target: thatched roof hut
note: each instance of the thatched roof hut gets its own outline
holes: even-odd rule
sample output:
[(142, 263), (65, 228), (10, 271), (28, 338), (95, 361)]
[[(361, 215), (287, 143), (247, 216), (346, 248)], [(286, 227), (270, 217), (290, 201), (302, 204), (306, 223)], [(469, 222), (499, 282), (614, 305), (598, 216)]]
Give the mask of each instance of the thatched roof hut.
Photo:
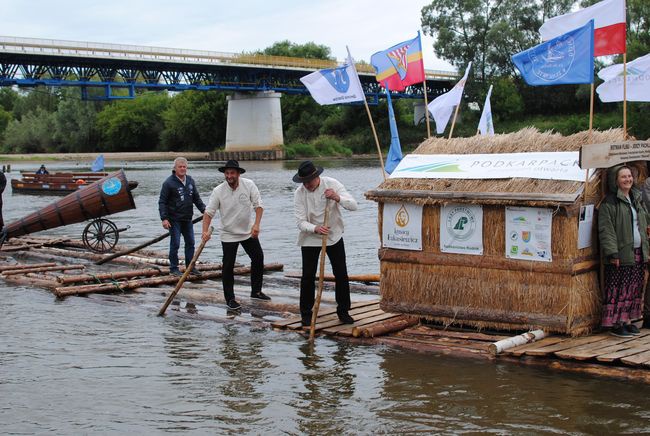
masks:
[[(520, 178), (467, 180), (463, 179), (423, 179), (389, 178), (376, 189), (366, 193), (366, 197), (379, 203), (379, 231), (382, 236), (384, 204), (391, 203), (422, 204), (422, 251), (414, 251), (386, 248), (380, 248), (382, 309), (389, 311), (414, 314), (446, 323), (458, 323), (479, 328), (514, 330), (533, 328), (576, 335), (587, 332), (599, 324), (601, 301), (599, 282), (599, 263), (595, 228), (593, 243), (590, 247), (578, 249), (578, 227), (580, 208), (583, 204), (597, 204), (601, 197), (600, 172), (596, 172), (588, 182)], [(413, 154), (465, 154), (576, 151), (584, 144), (621, 141), (623, 136), (621, 129), (593, 133), (592, 139), (586, 131), (566, 137), (550, 132), (541, 133), (532, 127), (515, 133), (486, 137), (458, 138), (454, 139), (432, 138), (423, 142)], [(552, 211), (551, 238), (552, 262), (537, 262), (508, 258), (506, 254), (506, 229), (505, 210), (507, 206), (547, 208)], [(441, 206), (456, 203), (482, 205), (482, 255), (456, 254), (440, 251)]]

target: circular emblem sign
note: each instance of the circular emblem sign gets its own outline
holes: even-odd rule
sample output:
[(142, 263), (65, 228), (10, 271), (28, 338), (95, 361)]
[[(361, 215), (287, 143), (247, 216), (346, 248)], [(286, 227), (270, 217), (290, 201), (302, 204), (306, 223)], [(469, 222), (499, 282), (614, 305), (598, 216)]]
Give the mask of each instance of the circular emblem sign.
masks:
[(402, 205), (395, 215), (395, 221), (396, 225), (403, 228), (404, 227), (409, 224), (408, 223), (410, 218), (408, 213), (404, 206)]
[(112, 177), (102, 183), (102, 191), (107, 195), (112, 196), (117, 194), (121, 190), (122, 184), (118, 178)]
[(464, 206), (460, 206), (452, 209), (447, 216), (446, 223), (446, 231), (456, 240), (464, 241), (470, 239), (476, 229), (476, 218), (470, 209)]
[(549, 82), (553, 82), (559, 80), (568, 73), (575, 58), (575, 42), (573, 36), (558, 40), (556, 43), (548, 45), (546, 52), (542, 54), (533, 52), (529, 55), (532, 62), (532, 70), (535, 75), (541, 79)]

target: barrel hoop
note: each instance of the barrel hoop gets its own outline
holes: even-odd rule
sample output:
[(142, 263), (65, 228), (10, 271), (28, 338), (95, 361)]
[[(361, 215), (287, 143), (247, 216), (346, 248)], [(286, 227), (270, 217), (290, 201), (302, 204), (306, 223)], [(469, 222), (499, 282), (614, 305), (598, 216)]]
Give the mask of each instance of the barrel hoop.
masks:
[(99, 192), (100, 198), (102, 205), (102, 206), (106, 213), (104, 214), (106, 215), (110, 215), (111, 213), (107, 204), (106, 199), (100, 187)]
[(79, 191), (77, 191), (75, 196), (77, 200), (77, 202), (80, 208), (81, 212), (85, 219), (89, 219), (93, 218), (91, 214), (87, 211), (83, 204), (81, 200), (81, 196)]
[(64, 219), (59, 207), (58, 202), (54, 204), (54, 207), (58, 217), (61, 224), (59, 225), (64, 226), (65, 224)]
[(42, 209), (38, 211), (37, 210), (38, 220), (39, 224), (40, 224), (42, 229), (40, 230), (45, 230), (47, 229), (44, 221), (43, 220), (41, 213)]
[(24, 233), (24, 234), (28, 234), (30, 233), (25, 223), (25, 222), (24, 218), (21, 218), (19, 222), (20, 222), (20, 226)]

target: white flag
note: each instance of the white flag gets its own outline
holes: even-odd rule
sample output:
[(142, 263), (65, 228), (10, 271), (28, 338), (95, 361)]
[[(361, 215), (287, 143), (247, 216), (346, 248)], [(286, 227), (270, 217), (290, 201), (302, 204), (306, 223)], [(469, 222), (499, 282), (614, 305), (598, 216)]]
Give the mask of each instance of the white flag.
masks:
[(320, 70), (300, 78), (301, 82), (305, 85), (315, 101), (321, 105), (338, 104), (359, 101), (364, 101), (365, 97), (361, 84), (352, 59), (348, 51), (348, 58), (345, 64), (337, 68)]
[(462, 98), (463, 91), (472, 62), (470, 62), (467, 67), (463, 77), (454, 87), (452, 90), (436, 98), (428, 105), (428, 109), (435, 121), (436, 125), (436, 130), (438, 134), (442, 134), (444, 131), (455, 106), (459, 104)]
[[(650, 69), (641, 74), (631, 75), (626, 76), (627, 86), (626, 93), (627, 101), (644, 102), (650, 102)], [(623, 101), (623, 76), (615, 76), (614, 78), (605, 82), (599, 86), (596, 90), (602, 102), (619, 102)]]
[[(627, 75), (633, 75), (640, 74), (650, 69), (650, 53), (627, 63)], [(598, 73), (598, 77), (603, 80), (606, 81), (613, 79), (614, 77), (623, 75), (623, 63), (619, 64), (615, 64), (602, 69)]]
[(486, 96), (485, 102), (482, 114), (479, 122), (478, 129), (481, 135), (494, 136), (494, 129), (491, 108), (490, 98), (493, 86), (491, 85)]

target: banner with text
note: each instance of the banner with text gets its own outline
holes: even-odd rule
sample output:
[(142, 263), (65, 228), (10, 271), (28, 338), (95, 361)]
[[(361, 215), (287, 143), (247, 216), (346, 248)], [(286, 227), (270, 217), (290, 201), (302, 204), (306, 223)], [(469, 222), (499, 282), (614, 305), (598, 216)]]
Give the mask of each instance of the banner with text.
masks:
[(505, 213), (506, 229), (505, 235), (506, 241), (506, 257), (513, 259), (550, 262), (552, 261), (551, 243), (552, 210), (543, 208), (513, 207), (506, 207)]
[(639, 160), (650, 160), (650, 142), (646, 141), (624, 141), (624, 142), (589, 144), (582, 146), (580, 154), (580, 166), (585, 169), (588, 168), (607, 168), (622, 163)]
[(422, 251), (422, 214), (423, 206), (405, 203), (401, 204), (384, 203), (383, 208), (383, 228), (382, 233), (383, 247), (410, 250)]
[(428, 155), (412, 154), (406, 155), (389, 178), (432, 178), (455, 179), (482, 179), (527, 178), (557, 180), (580, 181), (584, 182), (586, 173), (579, 165), (579, 152), (542, 152), (498, 154), (436, 155)]
[(482, 206), (478, 205), (449, 204), (441, 207), (440, 216), (440, 252), (464, 254), (483, 255), (482, 230), (482, 225), (483, 215)]

